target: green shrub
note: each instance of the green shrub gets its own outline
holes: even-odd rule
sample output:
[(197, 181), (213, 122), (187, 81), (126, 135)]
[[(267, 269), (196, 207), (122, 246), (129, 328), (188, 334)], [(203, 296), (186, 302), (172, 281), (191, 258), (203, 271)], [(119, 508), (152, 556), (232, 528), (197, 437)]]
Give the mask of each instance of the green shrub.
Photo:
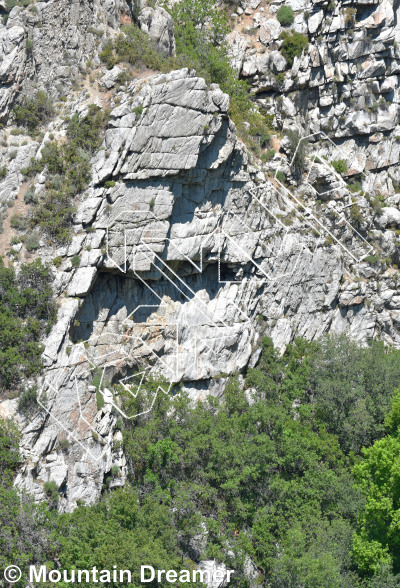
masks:
[(375, 264), (379, 261), (379, 257), (376, 255), (368, 255), (370, 256), (366, 256), (363, 260), (364, 261), (367, 263), (371, 264)]
[(80, 256), (78, 255), (74, 255), (71, 259), (71, 263), (73, 268), (78, 268), (80, 264)]
[(32, 99), (26, 98), (18, 105), (14, 109), (14, 114), (15, 120), (18, 125), (26, 127), (30, 132), (34, 132), (38, 127), (48, 121), (53, 116), (54, 112), (53, 103), (44, 91), (37, 91)]
[(278, 181), (283, 184), (286, 185), (287, 181), (287, 178), (285, 173), (281, 171), (277, 171), (276, 176), (275, 176)]
[(111, 467), (110, 473), (113, 478), (118, 477), (120, 474), (120, 468), (116, 465), (115, 465)]
[(345, 16), (345, 22), (346, 26), (351, 26), (355, 24), (356, 20), (357, 8), (348, 6), (349, 7), (346, 7), (344, 12)]
[(33, 50), (34, 44), (32, 40), (30, 39), (26, 39), (26, 48), (27, 52), (31, 52)]
[(25, 246), (28, 252), (30, 252), (34, 251), (39, 248), (39, 237), (38, 232), (34, 231), (28, 235), (25, 240)]
[(96, 401), (97, 409), (98, 411), (102, 409), (104, 407), (105, 403), (103, 394), (99, 391), (101, 390), (97, 390), (96, 393)]
[(47, 481), (49, 482), (45, 482), (44, 487), (46, 494), (53, 502), (57, 502), (59, 497), (57, 484), (53, 481)]
[(1, 179), (5, 178), (7, 174), (7, 170), (6, 166), (4, 166), (0, 168), (0, 179)]
[(138, 117), (138, 119), (141, 115), (144, 109), (145, 108), (141, 105), (138, 106), (132, 109), (132, 112), (136, 114)]
[(30, 218), (31, 227), (40, 226), (53, 241), (62, 244), (68, 243), (71, 239), (71, 227), (75, 209), (73, 198), (87, 187), (91, 177), (91, 156), (101, 144), (103, 131), (108, 119), (108, 113), (103, 111), (94, 105), (90, 105), (86, 116), (80, 119), (77, 113), (68, 119), (67, 134), (67, 142), (59, 144), (54, 141), (48, 142), (42, 150), (41, 160), (32, 160), (28, 168), (23, 171), (28, 177), (40, 172), (46, 167), (47, 175), (46, 190), (35, 205)]
[(19, 395), (17, 407), (19, 412), (26, 413), (32, 413), (33, 409), (38, 406), (37, 401), (37, 387), (31, 387), (33, 388), (23, 389), (20, 395)]
[(345, 175), (347, 173), (348, 169), (348, 165), (346, 160), (344, 159), (340, 159), (331, 162), (332, 166), (337, 173), (341, 175)]
[(262, 162), (264, 163), (272, 160), (275, 155), (276, 151), (273, 149), (268, 149), (268, 150), (262, 153), (261, 158)]
[(111, 180), (105, 182), (104, 187), (107, 189), (114, 187), (116, 184), (116, 182)]
[(67, 133), (68, 140), (72, 144), (74, 149), (80, 148), (87, 152), (92, 153), (96, 151), (100, 147), (102, 139), (102, 131), (106, 125), (107, 121), (107, 113), (102, 110), (94, 104), (90, 104), (88, 114), (81, 120), (76, 112), (68, 122)]
[(293, 10), (290, 6), (284, 5), (283, 5), (278, 10), (276, 15), (277, 19), (282, 26), (288, 26), (292, 24), (294, 20), (294, 14)]
[(19, 231), (22, 231), (26, 229), (28, 223), (26, 218), (21, 215), (17, 214), (13, 214), (11, 217), (10, 222), (10, 226), (15, 229)]
[(56, 315), (55, 305), (52, 300), (52, 291), (50, 286), (51, 276), (49, 269), (38, 260), (29, 264), (22, 265), (17, 277), (13, 268), (5, 267), (2, 259), (0, 259), (0, 391), (9, 390), (12, 386), (15, 390), (24, 377), (35, 376), (41, 369), (41, 359), (42, 347), (38, 344), (41, 334), (54, 322)]
[(363, 215), (358, 205), (357, 204), (353, 204), (350, 209), (350, 217), (351, 221), (356, 227), (360, 226), (363, 220)]
[(5, 8), (7, 13), (11, 12), (12, 9), (17, 6), (24, 7), (25, 7), (29, 6), (30, 2), (30, 0), (5, 0)]
[(280, 39), (283, 39), (283, 43), (280, 50), (282, 54), (285, 58), (289, 65), (292, 66), (295, 57), (300, 56), (303, 52), (307, 50), (308, 46), (308, 39), (306, 35), (299, 33), (294, 32), (290, 34), (286, 31), (285, 31), (280, 34)]
[(124, 35), (120, 35), (116, 40), (115, 51), (119, 60), (125, 61), (136, 66), (157, 70), (166, 70), (170, 69), (168, 62), (165, 56), (155, 45), (151, 40), (149, 36), (134, 25), (126, 25), (123, 29)]
[(75, 211), (75, 207), (71, 201), (71, 196), (65, 192), (61, 193), (54, 190), (47, 190), (41, 198), (37, 205), (34, 207), (30, 221), (32, 228), (38, 225), (43, 229), (51, 239), (58, 243), (63, 244), (70, 242), (71, 238), (70, 228)]
[(24, 195), (24, 200), (25, 204), (33, 204), (37, 203), (38, 199), (38, 198), (35, 192), (35, 188), (34, 186), (30, 186), (27, 190)]
[(356, 180), (355, 180), (350, 183), (347, 187), (350, 192), (355, 193), (361, 191), (362, 191), (362, 185), (360, 181)]
[(114, 46), (112, 42), (113, 41), (107, 41), (99, 55), (100, 59), (107, 65), (108, 69), (112, 69), (118, 60), (114, 54)]
[(115, 44), (109, 41), (105, 44), (100, 56), (101, 60), (106, 63), (108, 68), (112, 69), (117, 62), (124, 61), (138, 67), (145, 67), (150, 69), (167, 71), (172, 69), (174, 61), (169, 59), (160, 51), (147, 34), (140, 30), (138, 26), (133, 24), (122, 27), (123, 33), (117, 37)]
[(70, 447), (70, 443), (68, 439), (67, 438), (63, 438), (58, 440), (58, 444), (60, 449), (64, 452), (68, 452), (68, 451)]

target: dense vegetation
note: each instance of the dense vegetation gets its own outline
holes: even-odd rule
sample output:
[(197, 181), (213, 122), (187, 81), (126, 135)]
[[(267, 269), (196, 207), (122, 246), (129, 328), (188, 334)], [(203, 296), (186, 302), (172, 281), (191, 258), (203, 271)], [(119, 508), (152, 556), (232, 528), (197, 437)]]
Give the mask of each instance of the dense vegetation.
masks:
[[(67, 569), (116, 566), (137, 570), (142, 562), (166, 569), (188, 567), (194, 554), (191, 538), (204, 534), (200, 557), (215, 558), (237, 570), (232, 586), (249, 586), (244, 572), (247, 554), (256, 565), (261, 583), (270, 588), (394, 587), (399, 584), (398, 523), (399, 502), (398, 469), (400, 450), (400, 392), (392, 396), (400, 378), (400, 351), (388, 350), (378, 341), (363, 350), (345, 338), (327, 338), (315, 344), (299, 340), (290, 346), (282, 358), (277, 355), (269, 339), (263, 340), (263, 353), (258, 366), (246, 372), (246, 394), (236, 377), (230, 379), (223, 400), (212, 398), (193, 406), (183, 394), (172, 399), (160, 394), (151, 413), (124, 424), (123, 434), (131, 475), (126, 488), (110, 492), (106, 483), (100, 503), (91, 507), (79, 506), (74, 513), (53, 518), (54, 496), (49, 498), (49, 510), (31, 509), (27, 524), (35, 527), (38, 515), (43, 517), (47, 540), (41, 539), (40, 564), (47, 558)], [(3, 424), (0, 453), (17, 465), (16, 433), (9, 424)], [(32, 548), (11, 542), (7, 554), (16, 548), (20, 562), (33, 560)], [(127, 395), (123, 401), (127, 410), (139, 411), (144, 400)], [(0, 517), (7, 517), (4, 505), (0, 506)], [(149, 391), (157, 384), (151, 381)]]
[(0, 257), (0, 392), (12, 390), (19, 386), (23, 378), (36, 375), (41, 369), (41, 359), (42, 347), (37, 343), (45, 329), (49, 329), (55, 317), (55, 308), (52, 300), (51, 275), (48, 267), (42, 264), (40, 260), (27, 264), (23, 264), (18, 274), (10, 267), (6, 267)]
[(82, 120), (77, 113), (69, 119), (67, 129), (67, 141), (60, 143), (54, 141), (48, 142), (42, 150), (40, 160), (33, 159), (29, 167), (21, 171), (28, 177), (36, 174), (46, 168), (46, 191), (41, 195), (40, 202), (36, 200), (33, 193), (28, 192), (29, 203), (34, 203), (28, 223), (33, 227), (41, 227), (52, 241), (59, 243), (68, 243), (71, 238), (71, 225), (75, 210), (74, 197), (85, 189), (91, 179), (91, 171), (90, 160), (94, 152), (99, 148), (102, 138), (102, 131), (106, 124), (107, 114), (95, 105), (90, 105), (87, 115)]
[(22, 102), (14, 108), (14, 115), (17, 125), (25, 126), (29, 132), (33, 133), (39, 125), (43, 124), (49, 120), (54, 114), (54, 110), (52, 102), (45, 92), (41, 91), (37, 91), (35, 95), (31, 98), (25, 98)]

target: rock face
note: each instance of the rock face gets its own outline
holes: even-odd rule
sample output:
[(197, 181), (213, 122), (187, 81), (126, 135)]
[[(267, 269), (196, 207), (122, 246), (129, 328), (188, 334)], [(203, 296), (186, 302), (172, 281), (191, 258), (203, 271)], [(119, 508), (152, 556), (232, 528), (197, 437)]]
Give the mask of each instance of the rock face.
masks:
[[(65, 96), (78, 78), (80, 68), (84, 68), (89, 59), (96, 60), (98, 40), (111, 27), (116, 27), (120, 21), (120, 12), (124, 9), (129, 10), (127, 5), (120, 0), (108, 0), (93, 2), (87, 0), (66, 2), (62, 0), (54, 0), (50, 2), (39, 2), (35, 4), (35, 9), (27, 10), (17, 6), (10, 13), (6, 25), (0, 23), (0, 45), (1, 57), (0, 78), (1, 82), (0, 95), (0, 117), (5, 118), (19, 91), (25, 94), (32, 93), (36, 88), (45, 89), (55, 96)], [(26, 44), (29, 39), (30, 47)]]
[[(393, 193), (395, 188), (387, 180), (387, 169), (389, 165), (392, 177), (397, 183), (400, 178), (397, 167), (399, 146), (395, 139), (399, 134), (399, 90), (400, 54), (399, 50), (400, 30), (395, 20), (396, 6), (386, 0), (369, 2), (357, 1), (350, 5), (339, 3), (334, 5), (314, 0), (308, 3), (289, 2), (296, 14), (292, 30), (308, 36), (308, 49), (295, 58), (292, 66), (285, 65), (280, 50), (283, 41), (278, 38), (282, 30), (276, 18), (267, 18), (267, 11), (273, 12), (281, 2), (270, 5), (263, 2), (254, 10), (250, 1), (242, 4), (247, 10), (246, 14), (253, 17), (252, 42), (248, 42), (249, 37), (237, 31), (241, 29), (241, 19), (237, 23), (235, 35), (230, 37), (233, 64), (251, 85), (260, 102), (275, 119), (278, 128), (300, 127), (304, 136), (324, 131), (329, 137), (340, 140), (340, 144), (350, 152), (352, 159), (363, 158), (362, 170), (375, 170), (376, 189)], [(291, 104), (292, 116), (288, 121), (282, 97)], [(236, 54), (241, 46), (240, 62)]]
[[(297, 197), (249, 163), (248, 156), (228, 116), (229, 98), (215, 86), (210, 87), (193, 73), (183, 70), (140, 80), (119, 93), (119, 104), (111, 113), (103, 148), (93, 160), (93, 182), (76, 214), (75, 236), (54, 279), (59, 295), (64, 293), (57, 323), (48, 338), (44, 355), (47, 365), (41, 388), (41, 409), (23, 428), (23, 437), (29, 461), (17, 482), (41, 497), (41, 481), (55, 479), (63, 495), (62, 508), (72, 509), (78, 500), (94, 500), (113, 464), (122, 468), (117, 483), (123, 483), (126, 465), (113, 432), (119, 405), (111, 384), (131, 378), (141, 372), (162, 374), (167, 382), (161, 394), (180, 381), (195, 398), (205, 389), (218, 393), (217, 379), (220, 373), (230, 374), (257, 360), (253, 351), (262, 332), (269, 333), (281, 349), (296, 335), (312, 339), (327, 331), (348, 332), (361, 342), (378, 335), (398, 345), (396, 281), (391, 272), (381, 275), (379, 294), (369, 266), (359, 260), (371, 250), (351, 227), (344, 213), (329, 207), (321, 229), (322, 216), (297, 204)], [(97, 372), (103, 374), (105, 406), (98, 410), (93, 382)], [(336, 182), (334, 169), (324, 176), (322, 164), (315, 169), (309, 181)], [(392, 222), (392, 208), (383, 209), (379, 222), (384, 227)], [(72, 272), (68, 257), (80, 253), (80, 267)], [(67, 451), (58, 449), (62, 436), (69, 438), (72, 447)], [(44, 249), (41, 258), (51, 260), (57, 252)], [(311, 182), (302, 189), (313, 189)]]
[[(302, 57), (295, 57), (291, 71), (280, 51), (280, 28), (273, 17), (274, 2), (268, 15), (262, 1), (242, 5), (246, 17), (258, 10), (259, 52), (237, 30), (231, 34), (233, 65), (250, 81), (260, 103), (273, 115), (275, 127), (310, 134), (303, 177), (296, 179), (292, 162), (297, 153), (289, 138), (276, 139), (275, 152), (264, 165), (245, 149), (228, 114), (229, 97), (187, 69), (164, 74), (142, 73), (114, 90), (123, 72), (120, 67), (98, 71), (99, 87), (72, 91), (66, 107), (49, 126), (43, 140), (21, 139), (13, 158), (9, 143), (0, 145), (0, 158), (10, 166), (6, 178), (0, 178), (0, 203), (12, 206), (23, 182), (21, 171), (52, 135), (61, 140), (66, 134), (64, 116), (76, 112), (83, 116), (92, 102), (112, 109), (102, 147), (92, 159), (92, 183), (77, 199), (72, 243), (63, 247), (51, 246), (43, 239), (36, 254), (53, 265), (59, 318), (45, 342), (43, 357), (46, 368), (39, 383), (38, 407), (29, 418), (18, 415), (26, 461), (16, 482), (42, 500), (44, 482), (54, 480), (61, 494), (60, 510), (72, 510), (80, 499), (91, 503), (99, 496), (106, 478), (112, 487), (125, 483), (126, 469), (117, 416), (133, 419), (138, 415), (124, 413), (115, 384), (128, 387), (131, 394), (141, 393), (142, 381), (152, 375), (165, 378), (155, 394), (169, 393), (180, 383), (194, 399), (223, 392), (226, 376), (257, 363), (261, 335), (270, 335), (281, 350), (297, 335), (312, 340), (327, 332), (348, 333), (363, 345), (372, 336), (400, 346), (399, 242), (398, 235), (400, 194), (396, 194), (400, 144), (397, 140), (397, 50), (391, 43), (397, 35), (390, 4), (358, 5), (367, 28), (374, 31), (373, 52), (355, 22), (351, 34), (342, 13), (315, 1), (307, 18), (302, 2), (293, 2), (295, 29), (308, 31), (311, 45)], [(33, 79), (24, 46), (30, 18), (42, 18), (34, 51), (37, 79), (54, 89), (64, 75), (67, 92), (75, 70), (92, 49), (97, 60), (96, 34), (89, 27), (100, 26), (109, 39), (121, 17), (129, 18), (130, 5), (111, 1), (70, 3), (55, 1), (37, 4), (38, 13), (15, 8), (1, 31), (5, 85), (0, 91), (0, 106), (7, 117), (20, 80), (26, 92)], [(138, 20), (168, 55), (174, 51), (169, 18), (161, 9), (143, 6)], [(72, 50), (69, 65), (59, 59), (59, 22), (65, 24)], [(46, 183), (46, 169), (32, 180), (38, 199)], [(371, 109), (366, 89), (390, 99)], [(0, 404), (0, 414), (13, 414), (14, 404)], [(30, 258), (20, 243), (19, 261)]]
[(159, 49), (167, 55), (171, 56), (175, 54), (175, 42), (173, 21), (165, 9), (158, 7), (155, 9), (151, 7), (146, 7), (141, 11), (139, 18), (139, 23), (141, 28), (144, 32), (148, 33)]

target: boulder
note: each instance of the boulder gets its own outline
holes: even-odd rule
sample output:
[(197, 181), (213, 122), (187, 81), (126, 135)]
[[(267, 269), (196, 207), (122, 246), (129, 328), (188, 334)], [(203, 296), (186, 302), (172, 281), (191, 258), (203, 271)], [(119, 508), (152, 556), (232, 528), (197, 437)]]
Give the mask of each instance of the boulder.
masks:
[(73, 297), (82, 297), (86, 295), (90, 290), (94, 282), (96, 275), (97, 271), (95, 267), (83, 267), (76, 270), (72, 280), (68, 288), (68, 296)]
[(150, 36), (153, 41), (162, 52), (169, 56), (175, 55), (175, 49), (174, 26), (172, 18), (166, 10), (160, 7), (155, 8), (147, 7), (140, 13), (139, 20), (140, 28)]
[(266, 45), (271, 41), (278, 39), (281, 32), (282, 28), (278, 20), (274, 19), (270, 19), (266, 20), (262, 20), (259, 33), (259, 38), (260, 42)]
[(118, 76), (123, 72), (123, 70), (117, 66), (114, 66), (114, 68), (106, 72), (106, 73), (99, 81), (99, 85), (103, 88), (107, 89), (108, 90), (115, 86), (118, 80)]
[(390, 207), (383, 207), (381, 215), (377, 221), (378, 226), (382, 229), (389, 227), (396, 227), (400, 226), (400, 211), (398, 208)]

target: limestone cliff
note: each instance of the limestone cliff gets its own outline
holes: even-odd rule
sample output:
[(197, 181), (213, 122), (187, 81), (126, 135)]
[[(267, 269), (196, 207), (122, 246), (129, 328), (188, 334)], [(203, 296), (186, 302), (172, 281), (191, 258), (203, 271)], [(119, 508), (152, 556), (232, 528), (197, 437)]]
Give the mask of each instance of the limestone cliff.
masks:
[[(16, 483), (43, 499), (45, 481), (55, 481), (61, 494), (60, 509), (73, 510), (78, 500), (93, 502), (101, 492), (104, 478), (114, 465), (121, 469), (113, 484), (124, 484), (126, 466), (116, 419), (122, 411), (114, 384), (133, 382), (140, 393), (141, 378), (156, 373), (166, 379), (160, 395), (180, 384), (194, 398), (221, 393), (226, 376), (258, 362), (260, 336), (268, 333), (281, 350), (297, 335), (311, 340), (327, 332), (347, 332), (362, 344), (373, 336), (399, 346), (400, 294), (398, 283), (398, 156), (397, 50), (392, 43), (397, 34), (395, 7), (385, 1), (378, 5), (360, 4), (361, 25), (348, 32), (339, 8), (329, 9), (321, 2), (312, 3), (307, 17), (302, 3), (296, 4), (295, 29), (309, 34), (310, 46), (280, 82), (272, 74), (288, 69), (279, 50), (279, 28), (271, 13), (278, 3), (265, 4), (253, 0), (235, 12), (253, 19), (258, 37), (253, 48), (246, 50), (247, 38), (238, 32), (232, 34), (232, 53), (241, 75), (251, 81), (257, 100), (274, 115), (276, 154), (265, 164), (248, 152), (228, 115), (229, 96), (185, 68), (165, 75), (147, 71), (116, 87), (120, 67), (107, 72), (98, 57), (100, 32), (112, 38), (120, 23), (133, 16), (131, 3), (109, 1), (72, 3), (56, 0), (35, 4), (37, 11), (15, 7), (0, 32), (3, 49), (1, 107), (6, 126), (0, 154), (9, 171), (0, 184), (6, 230), (11, 211), (19, 207), (26, 186), (20, 170), (39, 154), (51, 135), (59, 141), (65, 136), (65, 115), (77, 112), (83, 117), (91, 103), (110, 107), (111, 112), (102, 147), (91, 161), (92, 182), (78, 198), (71, 244), (59, 248), (42, 238), (34, 255), (53, 265), (54, 286), (59, 319), (44, 343), (44, 371), (39, 383), (38, 407), (29, 418), (18, 415), (26, 461)], [(38, 139), (11, 133), (11, 107), (18, 92), (29, 93), (36, 84), (61, 99), (58, 114)], [(148, 7), (141, 21), (167, 54), (175, 51), (168, 15)], [(279, 131), (294, 128), (309, 139), (304, 174), (294, 178), (291, 146)], [(14, 258), (15, 265), (33, 257), (22, 243), (9, 246), (10, 232), (4, 232), (1, 251)], [(85, 73), (89, 56), (97, 69), (98, 85), (89, 83)], [(46, 184), (46, 168), (33, 179), (38, 199)], [(345, 181), (330, 163), (345, 158), (349, 163)], [(364, 194), (379, 190), (386, 198), (381, 208)], [(349, 191), (349, 176), (358, 177), (363, 190)], [(14, 413), (15, 400), (2, 404), (2, 413)], [(386, 102), (368, 110), (378, 92)], [(33, 50), (26, 51), (26, 38), (34, 40)], [(369, 28), (374, 31), (367, 43), (364, 36)], [(287, 185), (278, 172), (286, 173)]]

